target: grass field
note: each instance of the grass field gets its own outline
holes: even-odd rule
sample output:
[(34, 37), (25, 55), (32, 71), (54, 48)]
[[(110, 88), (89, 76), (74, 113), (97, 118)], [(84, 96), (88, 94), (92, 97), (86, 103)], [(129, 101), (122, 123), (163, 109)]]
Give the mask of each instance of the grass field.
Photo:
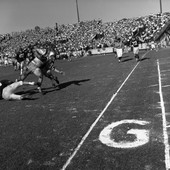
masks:
[[(44, 95), (40, 94), (32, 87), (22, 87), (17, 91), (21, 93), (30, 93), (33, 100), (15, 101), (0, 100), (0, 132), (1, 136), (0, 145), (0, 169), (5, 170), (66, 170), (166, 170), (170, 168), (169, 148), (170, 106), (170, 49), (162, 49), (157, 52), (153, 51), (144, 51), (140, 53), (141, 61), (137, 63), (133, 57), (132, 53), (124, 54), (122, 62), (119, 63), (113, 54), (94, 56), (90, 56), (71, 61), (56, 61), (56, 67), (66, 72), (66, 76), (58, 75), (61, 84), (57, 88), (52, 88), (49, 80), (45, 78), (43, 84)], [(12, 67), (0, 67), (0, 79), (8, 79), (15, 80), (19, 73), (14, 71)], [(36, 77), (32, 75), (26, 79), (36, 81)]]

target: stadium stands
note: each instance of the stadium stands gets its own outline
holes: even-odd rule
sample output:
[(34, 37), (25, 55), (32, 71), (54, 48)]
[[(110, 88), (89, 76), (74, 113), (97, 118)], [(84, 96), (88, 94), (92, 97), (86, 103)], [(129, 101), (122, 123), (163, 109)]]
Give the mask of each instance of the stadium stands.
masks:
[(42, 43), (48, 41), (52, 42), (56, 46), (60, 53), (67, 54), (68, 51), (82, 51), (86, 52), (90, 49), (102, 48), (109, 47), (114, 47), (114, 40), (116, 36), (121, 36), (125, 44), (128, 45), (132, 36), (137, 35), (142, 37), (146, 43), (153, 41), (154, 38), (160, 36), (170, 22), (170, 13), (159, 14), (149, 15), (144, 17), (130, 18), (129, 19), (125, 18), (119, 21), (103, 23), (102, 20), (82, 21), (79, 23), (64, 25), (58, 25), (57, 33), (55, 28), (40, 28), (37, 26), (33, 29), (28, 30), (19, 32), (14, 32), (4, 35), (0, 35), (0, 56), (7, 55), (10, 57), (14, 55), (15, 51), (19, 48), (27, 48), (27, 46), (36, 44), (37, 42)]

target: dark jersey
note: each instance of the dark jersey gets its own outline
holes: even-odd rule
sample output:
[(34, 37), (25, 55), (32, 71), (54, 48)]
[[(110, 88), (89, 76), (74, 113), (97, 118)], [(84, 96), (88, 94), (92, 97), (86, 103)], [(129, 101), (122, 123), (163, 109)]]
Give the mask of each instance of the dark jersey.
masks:
[(138, 47), (139, 45), (139, 41), (136, 39), (135, 39), (131, 41), (132, 46), (134, 47)]
[(54, 67), (55, 59), (56, 58), (52, 57), (51, 58), (47, 60), (47, 61), (42, 67), (42, 69), (47, 71), (48, 70), (55, 70), (55, 65)]
[(0, 83), (0, 99), (2, 99), (2, 93), (4, 88), (13, 83), (12, 81), (8, 80), (1, 80)]

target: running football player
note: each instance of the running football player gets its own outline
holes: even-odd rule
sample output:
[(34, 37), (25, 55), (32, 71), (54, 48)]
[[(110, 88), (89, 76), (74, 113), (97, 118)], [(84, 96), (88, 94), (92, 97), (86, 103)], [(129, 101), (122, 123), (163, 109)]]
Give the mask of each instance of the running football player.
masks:
[(43, 48), (39, 47), (37, 48), (35, 47), (34, 51), (33, 49), (34, 55), (34, 59), (28, 64), (24, 70), (23, 74), (20, 76), (19, 80), (25, 81), (24, 80), (26, 79), (28, 75), (32, 73), (38, 77), (37, 86), (38, 91), (42, 93), (41, 86), (43, 79), (43, 75), (41, 69), (40, 69), (42, 66), (47, 60), (46, 56), (47, 50)]
[(41, 68), (43, 75), (44, 75), (51, 80), (53, 86), (55, 87), (56, 85), (55, 83), (59, 84), (59, 80), (58, 79), (56, 75), (55, 77), (52, 73), (52, 71), (53, 71), (60, 74), (65, 75), (65, 73), (64, 72), (57, 69), (54, 65), (55, 61), (57, 57), (57, 53), (51, 48), (49, 46), (49, 50), (50, 52), (47, 57), (47, 61), (45, 63)]
[(140, 38), (137, 36), (133, 36), (131, 40), (131, 45), (133, 48), (133, 53), (135, 58), (137, 62), (140, 61), (139, 54), (139, 48)]
[(121, 60), (123, 53), (123, 43), (121, 38), (119, 37), (115, 39), (115, 48), (117, 57), (119, 62), (121, 62)]

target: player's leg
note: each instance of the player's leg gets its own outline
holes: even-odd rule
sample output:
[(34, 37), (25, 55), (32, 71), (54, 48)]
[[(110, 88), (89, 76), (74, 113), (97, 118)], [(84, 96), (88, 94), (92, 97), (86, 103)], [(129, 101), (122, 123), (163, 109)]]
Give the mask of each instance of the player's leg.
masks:
[(41, 70), (42, 69), (38, 68), (36, 69), (35, 69), (33, 73), (38, 77), (37, 86), (38, 91), (41, 93), (42, 91), (41, 87), (43, 79), (43, 75)]
[(121, 60), (123, 53), (122, 49), (116, 49), (117, 57), (119, 62), (121, 62)]
[(137, 62), (138, 60), (139, 62), (139, 48), (138, 47), (134, 47), (133, 50), (134, 56)]
[(18, 80), (24, 81), (28, 76), (31, 72), (30, 70), (26, 69), (24, 69), (22, 75), (21, 73)]
[(53, 86), (55, 87), (56, 86), (55, 81), (58, 85), (59, 84), (59, 80), (58, 80), (57, 76), (54, 76), (51, 71), (52, 70), (45, 70), (47, 71), (43, 72), (44, 75), (51, 80)]
[(139, 61), (139, 54), (135, 54), (135, 57), (136, 61)]
[(26, 66), (24, 66), (23, 70), (23, 74), (21, 75), (20, 76), (19, 80), (23, 80), (22, 81), (26, 79), (29, 74), (33, 73), (36, 74), (34, 72), (36, 71), (37, 67), (33, 62), (31, 62)]

